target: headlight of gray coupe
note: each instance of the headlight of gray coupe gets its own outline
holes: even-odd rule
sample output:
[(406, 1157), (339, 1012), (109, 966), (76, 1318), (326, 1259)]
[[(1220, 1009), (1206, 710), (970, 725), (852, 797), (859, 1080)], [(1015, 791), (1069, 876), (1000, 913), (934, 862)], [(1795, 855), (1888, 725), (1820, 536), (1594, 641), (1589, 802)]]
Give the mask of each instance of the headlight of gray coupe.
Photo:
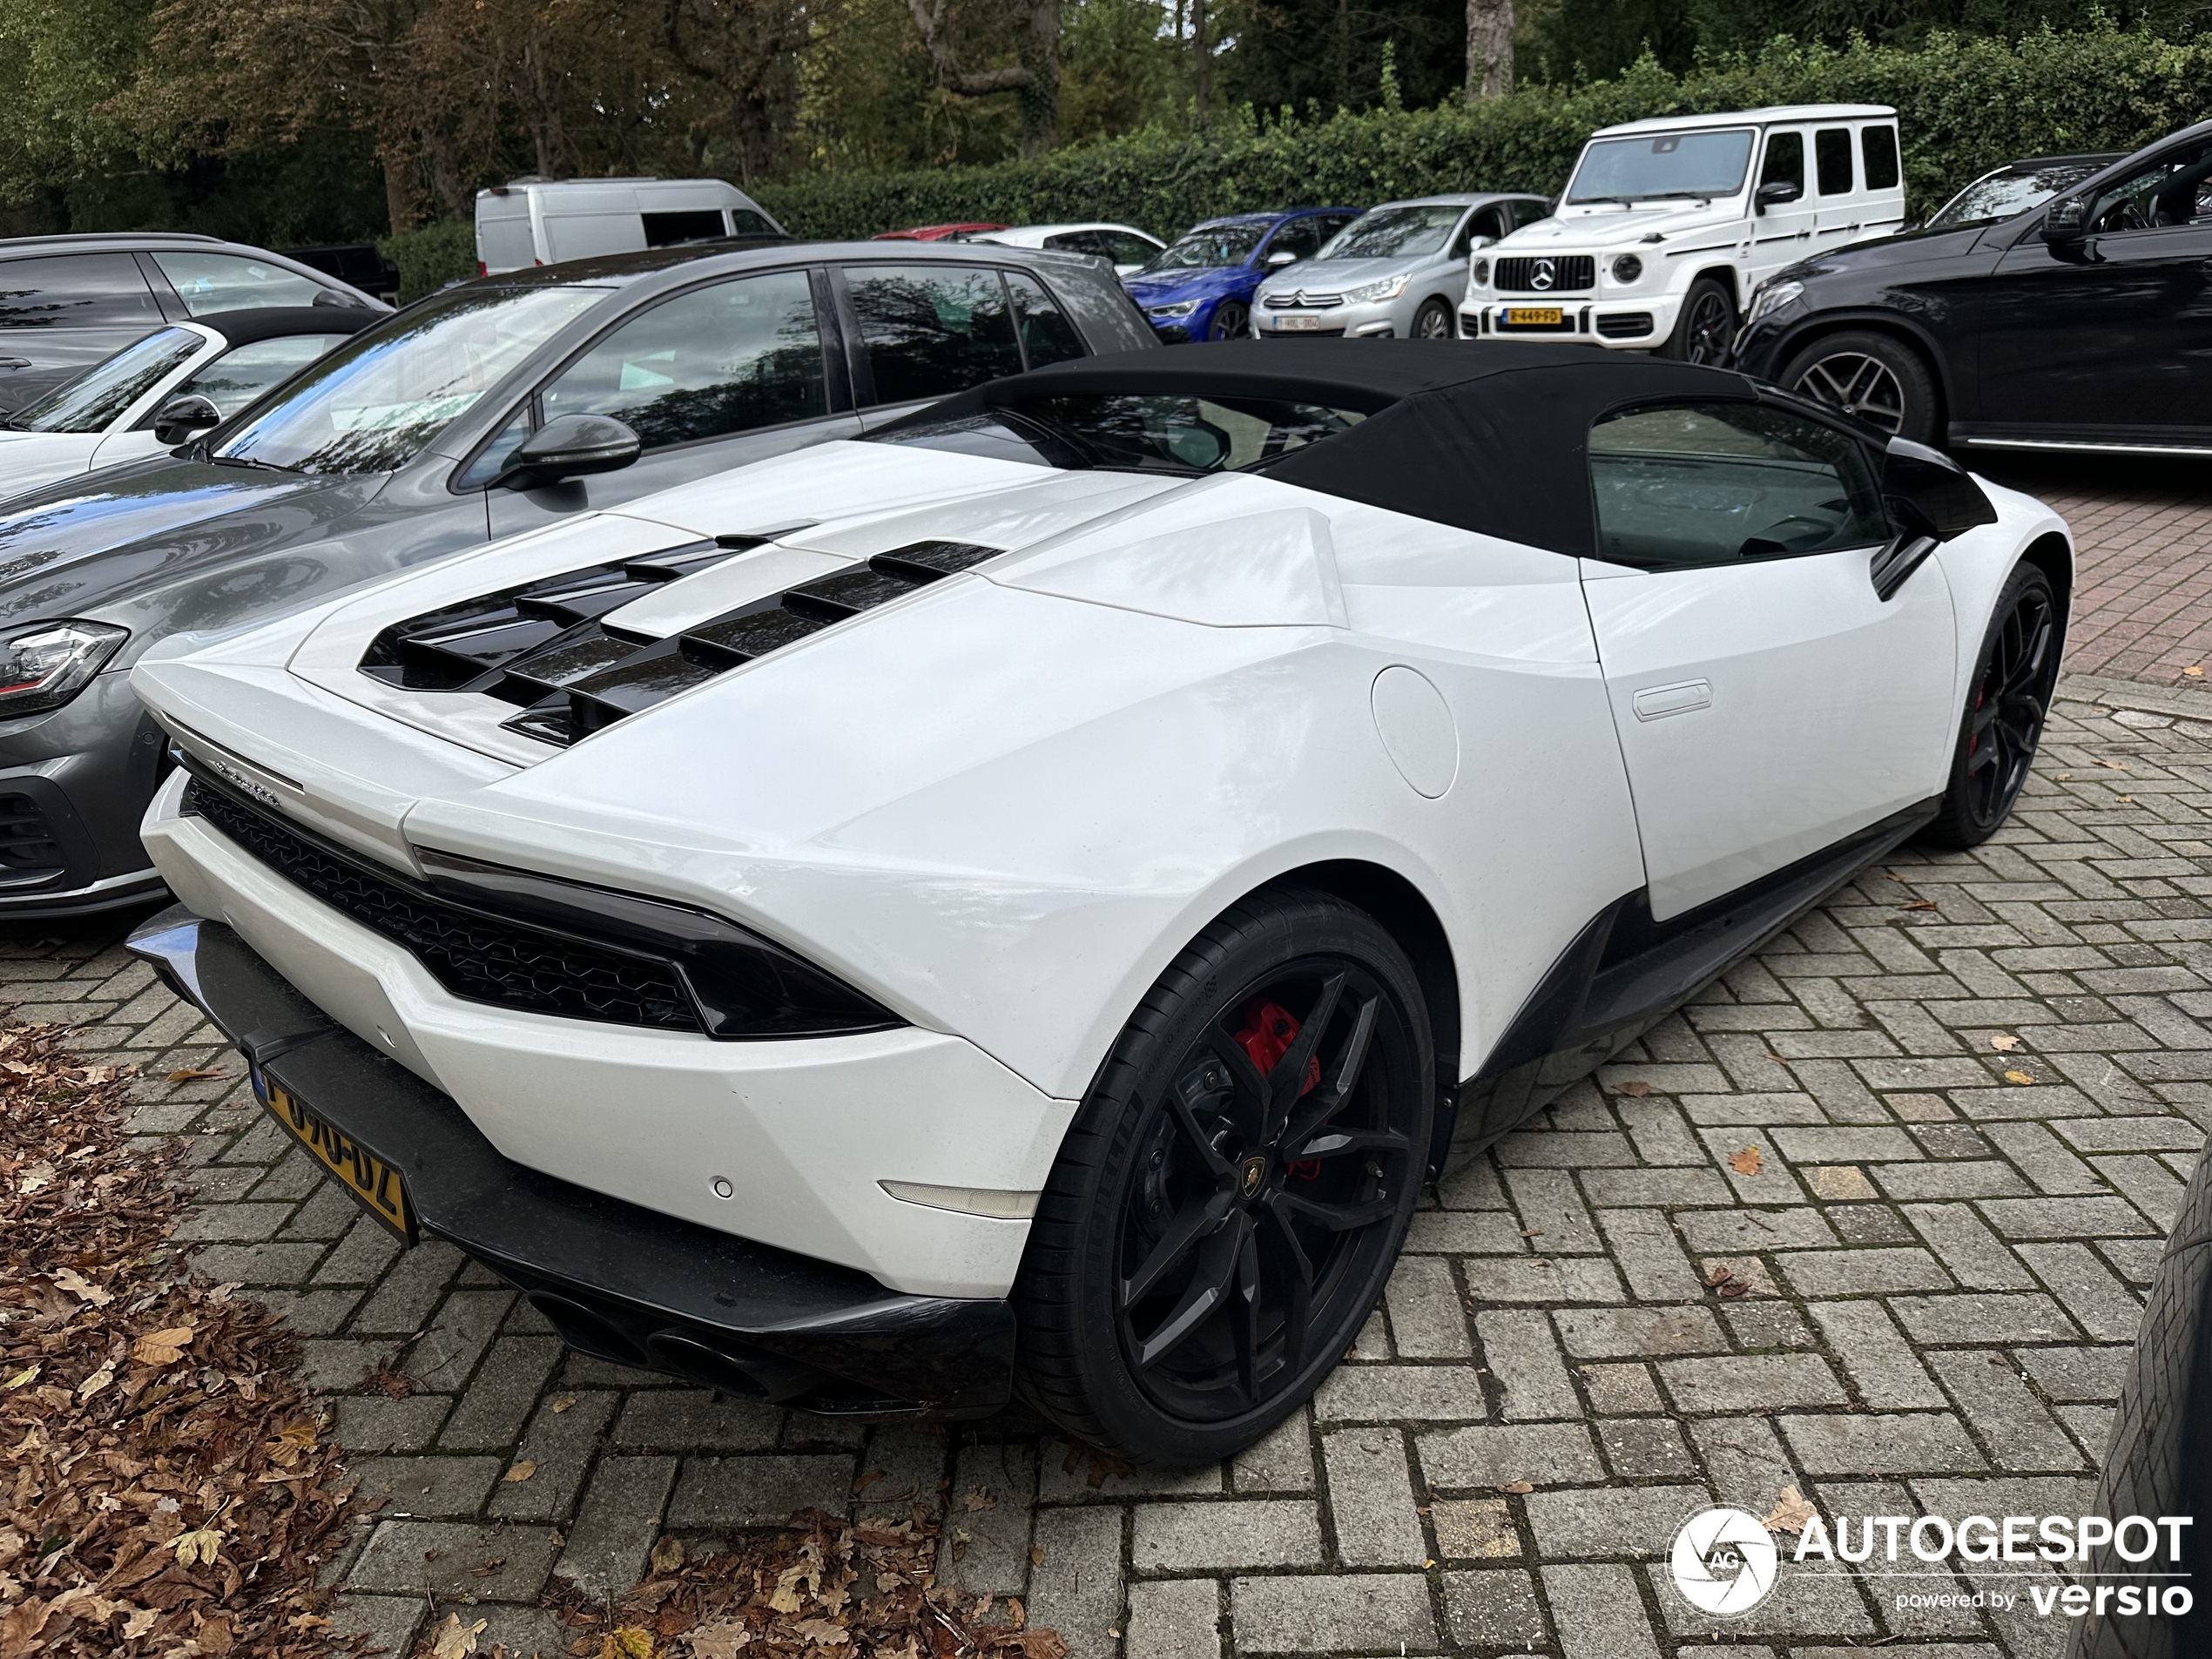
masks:
[(68, 703), (98, 674), (129, 637), (127, 629), (96, 622), (71, 620), (26, 624), (0, 635), (0, 718), (51, 711)]

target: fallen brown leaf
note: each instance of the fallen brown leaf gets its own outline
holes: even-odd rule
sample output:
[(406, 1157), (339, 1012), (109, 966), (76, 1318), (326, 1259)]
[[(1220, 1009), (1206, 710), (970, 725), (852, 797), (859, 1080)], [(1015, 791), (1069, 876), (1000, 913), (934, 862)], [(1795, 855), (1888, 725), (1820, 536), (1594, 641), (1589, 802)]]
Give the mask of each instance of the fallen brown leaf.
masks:
[(1728, 1283), (1733, 1277), (1732, 1271), (1724, 1265), (1715, 1264), (1704, 1282), (1709, 1288), (1716, 1288)]
[(1634, 1098), (1646, 1097), (1653, 1092), (1649, 1082), (1641, 1080), (1628, 1080), (1615, 1085), (1615, 1092), (1621, 1095)]
[(113, 1294), (92, 1284), (72, 1269), (64, 1268), (53, 1275), (55, 1283), (64, 1291), (97, 1307), (105, 1307), (114, 1299)]
[(1939, 903), (1932, 900), (1919, 899), (1906, 903), (1899, 907), (1903, 910), (1909, 912), (1932, 912), (1939, 910)]
[(1776, 1504), (1763, 1519), (1762, 1523), (1769, 1531), (1802, 1534), (1806, 1524), (1816, 1517), (1817, 1510), (1813, 1505), (1803, 1498), (1797, 1487), (1794, 1484), (1783, 1487)]
[(1732, 1278), (1718, 1287), (1718, 1293), (1724, 1298), (1738, 1298), (1747, 1294), (1750, 1287), (1744, 1281)]
[(230, 1075), (227, 1071), (219, 1069), (198, 1069), (188, 1068), (173, 1070), (167, 1074), (166, 1082), (175, 1084), (206, 1079), (223, 1077)]
[(563, 1413), (574, 1406), (576, 1400), (574, 1395), (565, 1395), (551, 1402), (550, 1409), (555, 1414)]
[(1990, 1042), (1993, 1049), (2001, 1052), (2013, 1052), (2020, 1049), (2021, 1039), (2016, 1035), (2006, 1034), (2000, 1034), (1991, 1036)]
[(612, 1630), (604, 1637), (600, 1659), (655, 1659), (657, 1650), (651, 1633), (643, 1629), (630, 1627)]
[(672, 1534), (665, 1534), (654, 1544), (649, 1558), (651, 1566), (655, 1574), (664, 1575), (675, 1573), (682, 1566), (685, 1553), (682, 1541)]
[(2203, 666), (2193, 664), (2183, 668), (2181, 672), (2186, 677), (2195, 678), (2205, 678), (2206, 671)]
[(1524, 1480), (1496, 1485), (1495, 1488), (1498, 1492), (1512, 1494), (1526, 1494), (1534, 1492), (1533, 1484)]
[(2003, 1074), (2006, 1081), (2019, 1085), (2033, 1085), (2036, 1081), (2033, 1076), (2024, 1071), (2013, 1069), (2008, 1069)]
[(988, 1510), (996, 1507), (997, 1501), (987, 1487), (970, 1487), (963, 1497), (963, 1508), (971, 1512)]
[(529, 1480), (534, 1474), (537, 1466), (534, 1460), (523, 1459), (514, 1463), (502, 1475), (502, 1481), (506, 1483), (517, 1483)]
[(140, 1364), (156, 1367), (173, 1363), (183, 1357), (195, 1333), (195, 1326), (185, 1325), (150, 1332), (133, 1344), (131, 1354), (132, 1359)]
[(489, 1620), (480, 1620), (464, 1627), (457, 1615), (449, 1613), (433, 1635), (431, 1648), (431, 1659), (466, 1659), (477, 1652), (477, 1638), (488, 1627)]
[(1757, 1145), (1750, 1145), (1728, 1157), (1727, 1161), (1730, 1168), (1741, 1177), (1754, 1177), (1762, 1172), (1764, 1162), (1762, 1151)]

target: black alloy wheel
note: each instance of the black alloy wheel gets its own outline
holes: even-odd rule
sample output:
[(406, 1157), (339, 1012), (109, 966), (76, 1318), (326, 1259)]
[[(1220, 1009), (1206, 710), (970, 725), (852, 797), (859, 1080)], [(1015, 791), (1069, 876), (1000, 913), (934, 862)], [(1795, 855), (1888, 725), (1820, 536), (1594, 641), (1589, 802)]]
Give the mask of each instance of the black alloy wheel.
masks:
[(1421, 305), (1413, 320), (1411, 333), (1413, 338), (1422, 340), (1453, 339), (1455, 334), (1453, 315), (1450, 305), (1442, 299), (1432, 298)]
[(1324, 894), (1289, 892), (1247, 900), (1217, 921), (1178, 957), (1133, 1016), (1076, 1119), (1042, 1199), (1015, 1291), (1024, 1393), (1077, 1438), (1139, 1462), (1181, 1464), (1215, 1460), (1248, 1446), (1299, 1406), (1347, 1348), (1381, 1292), (1410, 1220), (1427, 1160), (1436, 1091), (1426, 1015), (1411, 964), (1372, 918)]
[(1935, 378), (1917, 350), (1887, 334), (1857, 329), (1825, 335), (1795, 354), (1783, 367), (1777, 382), (1804, 397), (1829, 405), (1882, 433), (1929, 444), (1939, 442)]
[(1249, 308), (1242, 303), (1233, 300), (1224, 300), (1217, 306), (1208, 327), (1207, 337), (1211, 341), (1244, 338), (1251, 332)]
[(1941, 807), (1923, 837), (1935, 844), (1960, 849), (1977, 846), (1994, 833), (2010, 813), (2027, 780), (2044, 725), (2059, 666), (2063, 630), (2054, 592), (2047, 575), (2031, 564), (2018, 565), (2000, 592), (1976, 667)]
[(1727, 287), (1714, 278), (1701, 278), (1691, 286), (1666, 354), (1690, 363), (1716, 365), (1726, 362), (1737, 329), (1734, 301)]

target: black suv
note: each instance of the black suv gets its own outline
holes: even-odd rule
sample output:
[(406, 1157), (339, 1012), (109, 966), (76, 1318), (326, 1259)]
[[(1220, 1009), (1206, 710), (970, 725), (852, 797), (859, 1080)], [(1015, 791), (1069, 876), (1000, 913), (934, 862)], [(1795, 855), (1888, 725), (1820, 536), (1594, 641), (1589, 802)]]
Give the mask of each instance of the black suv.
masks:
[(174, 233), (62, 235), (0, 239), (0, 408), (19, 409), (50, 388), (170, 323), (214, 314), (269, 307), (343, 306), (386, 312), (383, 302), (298, 260), (207, 236)]
[(1734, 367), (1836, 406), (1892, 434), (1970, 448), (2212, 453), (2212, 121), (2194, 125), (2125, 157), (2047, 157), (1985, 177), (1923, 229), (1836, 249), (1778, 272), (1757, 292), (1734, 347)]

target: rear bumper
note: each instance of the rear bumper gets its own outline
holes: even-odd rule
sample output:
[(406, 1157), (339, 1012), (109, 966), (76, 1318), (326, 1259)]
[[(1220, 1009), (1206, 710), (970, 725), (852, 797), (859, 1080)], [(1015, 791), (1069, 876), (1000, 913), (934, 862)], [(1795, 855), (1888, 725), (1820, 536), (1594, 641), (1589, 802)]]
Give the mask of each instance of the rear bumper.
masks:
[(404, 1175), (420, 1231), (448, 1240), (523, 1291), (572, 1346), (620, 1363), (669, 1372), (717, 1388), (819, 1412), (864, 1415), (982, 1416), (1001, 1408), (1010, 1396), (1015, 1321), (1006, 1301), (900, 1294), (858, 1271), (730, 1236), (565, 1183), (503, 1157), (450, 1098), (331, 1021), (226, 927), (175, 906), (133, 933), (128, 948), (212, 1019), (267, 1076)]

